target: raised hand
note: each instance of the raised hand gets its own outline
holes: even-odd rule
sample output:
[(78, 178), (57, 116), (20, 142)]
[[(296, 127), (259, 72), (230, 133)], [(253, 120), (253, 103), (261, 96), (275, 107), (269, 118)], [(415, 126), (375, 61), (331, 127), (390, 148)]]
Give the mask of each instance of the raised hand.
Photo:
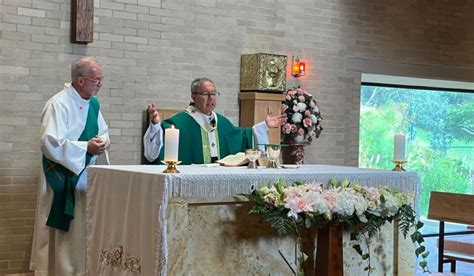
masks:
[(268, 127), (271, 128), (275, 128), (280, 126), (284, 124), (287, 120), (287, 119), (286, 115), (284, 115), (272, 116), (272, 114), (271, 112), (267, 114), (265, 121)]
[(149, 104), (147, 109), (149, 114), (150, 119), (153, 124), (156, 124), (160, 122), (161, 121), (159, 113), (153, 101), (151, 104)]
[(94, 155), (98, 155), (102, 154), (105, 150), (106, 149), (107, 141), (102, 139), (102, 138), (96, 136), (88, 141), (87, 151), (91, 154)]

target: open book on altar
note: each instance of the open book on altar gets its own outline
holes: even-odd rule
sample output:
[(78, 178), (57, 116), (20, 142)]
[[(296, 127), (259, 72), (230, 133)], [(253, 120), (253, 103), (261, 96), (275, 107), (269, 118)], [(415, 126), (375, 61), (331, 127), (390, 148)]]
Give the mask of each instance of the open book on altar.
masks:
[(249, 163), (249, 161), (246, 157), (244, 152), (237, 152), (239, 153), (229, 155), (221, 159), (216, 161), (218, 163), (224, 166), (240, 166), (245, 165)]

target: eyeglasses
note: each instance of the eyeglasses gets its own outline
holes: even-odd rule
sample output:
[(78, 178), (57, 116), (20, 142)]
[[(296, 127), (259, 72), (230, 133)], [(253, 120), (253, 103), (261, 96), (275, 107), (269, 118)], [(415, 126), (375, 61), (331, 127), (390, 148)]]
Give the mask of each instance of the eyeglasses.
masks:
[(103, 77), (99, 78), (90, 78), (83, 76), (81, 76), (85, 79), (94, 83), (94, 85), (97, 85), (102, 84), (102, 83), (104, 79)]
[(192, 93), (203, 97), (207, 97), (216, 98), (220, 96), (220, 93), (217, 91), (213, 91), (209, 92), (200, 92)]

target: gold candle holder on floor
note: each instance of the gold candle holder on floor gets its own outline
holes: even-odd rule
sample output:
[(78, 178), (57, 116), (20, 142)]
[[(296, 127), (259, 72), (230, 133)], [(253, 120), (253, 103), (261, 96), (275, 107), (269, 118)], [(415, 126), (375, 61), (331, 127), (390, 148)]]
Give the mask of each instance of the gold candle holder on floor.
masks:
[(394, 160), (391, 162), (393, 162), (397, 165), (391, 170), (394, 171), (407, 171), (403, 168), (402, 164), (406, 163), (406, 161), (402, 161)]
[(164, 173), (181, 173), (179, 172), (181, 171), (177, 170), (176, 165), (180, 164), (182, 162), (180, 161), (160, 161), (164, 164), (168, 166), (167, 167), (163, 172)]

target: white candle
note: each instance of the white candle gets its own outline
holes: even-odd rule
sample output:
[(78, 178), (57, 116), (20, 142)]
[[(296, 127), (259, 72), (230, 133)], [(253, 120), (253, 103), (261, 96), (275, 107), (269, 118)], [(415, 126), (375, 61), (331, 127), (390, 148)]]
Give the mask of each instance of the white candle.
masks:
[(171, 128), (165, 129), (165, 134), (164, 161), (178, 161), (179, 138), (179, 129), (174, 128), (172, 124)]
[(400, 133), (394, 136), (394, 161), (405, 161), (405, 157), (406, 141), (406, 136)]

